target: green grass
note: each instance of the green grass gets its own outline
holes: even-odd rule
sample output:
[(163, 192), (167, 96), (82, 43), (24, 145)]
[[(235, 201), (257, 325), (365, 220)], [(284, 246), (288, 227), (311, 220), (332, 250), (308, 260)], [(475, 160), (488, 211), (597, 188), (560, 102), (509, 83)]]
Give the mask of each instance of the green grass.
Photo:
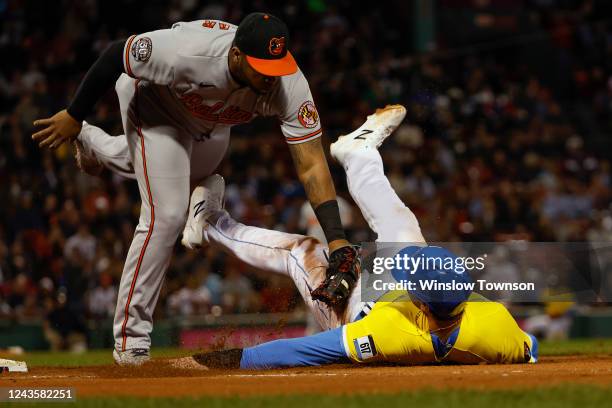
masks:
[[(392, 394), (330, 396), (309, 395), (241, 398), (237, 397), (191, 398), (159, 398), (153, 399), (121, 398), (77, 399), (77, 403), (55, 403), (54, 407), (72, 407), (76, 406), (91, 407), (155, 407), (170, 406), (174, 408), (213, 407), (283, 407), (313, 407), (321, 408), (368, 407), (400, 408), (411, 407), (444, 408), (461, 406), (468, 408), (511, 408), (553, 408), (576, 407), (582, 408), (607, 406), (612, 396), (612, 390), (593, 386), (568, 386), (564, 387), (544, 388), (529, 390), (494, 391), (452, 390), (441, 391), (431, 390)], [(20, 403), (11, 405), (18, 407), (39, 407), (41, 405)]]
[(540, 356), (546, 356), (575, 355), (591, 355), (612, 354), (612, 338), (606, 339), (577, 339), (549, 342), (544, 341), (540, 343)]

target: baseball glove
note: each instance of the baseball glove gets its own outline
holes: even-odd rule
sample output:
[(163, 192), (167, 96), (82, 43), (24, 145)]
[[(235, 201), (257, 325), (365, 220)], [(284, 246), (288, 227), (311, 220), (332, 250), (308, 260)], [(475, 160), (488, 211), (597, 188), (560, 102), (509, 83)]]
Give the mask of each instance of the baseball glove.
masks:
[(361, 267), (359, 255), (357, 247), (353, 246), (347, 246), (338, 249), (331, 253), (328, 260), (329, 264), (326, 274), (326, 278), (324, 282), (311, 292), (312, 299), (321, 301), (332, 307), (340, 307), (344, 306), (360, 275)]

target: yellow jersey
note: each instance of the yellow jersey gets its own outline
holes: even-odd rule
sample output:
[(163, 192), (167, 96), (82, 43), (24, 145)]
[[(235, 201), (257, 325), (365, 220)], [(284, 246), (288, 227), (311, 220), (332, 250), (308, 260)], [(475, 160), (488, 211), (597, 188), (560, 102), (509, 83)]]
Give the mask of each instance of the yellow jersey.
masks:
[(537, 361), (537, 345), (532, 337), (522, 331), (505, 306), (498, 302), (486, 301), (470, 301), (466, 302), (458, 327), (443, 353), (437, 352), (434, 346), (435, 336), (430, 333), (428, 317), (404, 294), (390, 294), (377, 302), (369, 314), (362, 319), (343, 326), (344, 346), (350, 359), (355, 362), (389, 362), (403, 364), (418, 364), (442, 362), (451, 362), (465, 364), (490, 363), (524, 363)]

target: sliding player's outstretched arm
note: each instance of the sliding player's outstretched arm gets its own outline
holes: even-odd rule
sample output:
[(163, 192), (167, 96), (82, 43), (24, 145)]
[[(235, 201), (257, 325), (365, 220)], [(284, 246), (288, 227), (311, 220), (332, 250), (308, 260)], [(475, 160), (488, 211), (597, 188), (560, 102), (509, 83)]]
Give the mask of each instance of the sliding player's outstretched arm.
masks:
[(409, 364), (434, 363), (436, 359), (432, 343), (421, 324), (419, 309), (410, 302), (384, 302), (378, 305), (365, 317), (337, 328), (306, 337), (276, 340), (240, 350), (233, 350), (197, 354), (192, 357), (201, 365), (211, 368), (267, 369), (321, 365), (346, 362), (363, 363), (380, 363), (384, 362)]
[(192, 357), (196, 362), (208, 368), (233, 369), (267, 369), (324, 365), (333, 363), (348, 362), (347, 356), (343, 342), (343, 328), (338, 328), (309, 336), (290, 339), (280, 339), (244, 349), (236, 349), (196, 354)]

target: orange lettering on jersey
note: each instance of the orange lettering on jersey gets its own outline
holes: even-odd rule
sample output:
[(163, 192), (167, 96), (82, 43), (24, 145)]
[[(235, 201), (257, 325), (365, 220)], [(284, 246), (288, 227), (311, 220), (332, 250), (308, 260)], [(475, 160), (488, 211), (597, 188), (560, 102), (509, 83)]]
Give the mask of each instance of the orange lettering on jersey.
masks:
[(203, 27), (208, 28), (214, 28), (217, 22), (209, 20), (205, 20), (202, 24)]
[(187, 95), (183, 95), (180, 99), (187, 110), (193, 115), (199, 118), (207, 121), (225, 124), (237, 124), (249, 122), (252, 118), (252, 113), (244, 110), (236, 106), (231, 106), (224, 108), (225, 103), (220, 101), (212, 105), (205, 105), (203, 102), (203, 96), (196, 94), (189, 94)]
[(219, 29), (224, 30), (228, 30), (230, 27), (230, 25), (225, 23), (220, 22), (219, 25)]

